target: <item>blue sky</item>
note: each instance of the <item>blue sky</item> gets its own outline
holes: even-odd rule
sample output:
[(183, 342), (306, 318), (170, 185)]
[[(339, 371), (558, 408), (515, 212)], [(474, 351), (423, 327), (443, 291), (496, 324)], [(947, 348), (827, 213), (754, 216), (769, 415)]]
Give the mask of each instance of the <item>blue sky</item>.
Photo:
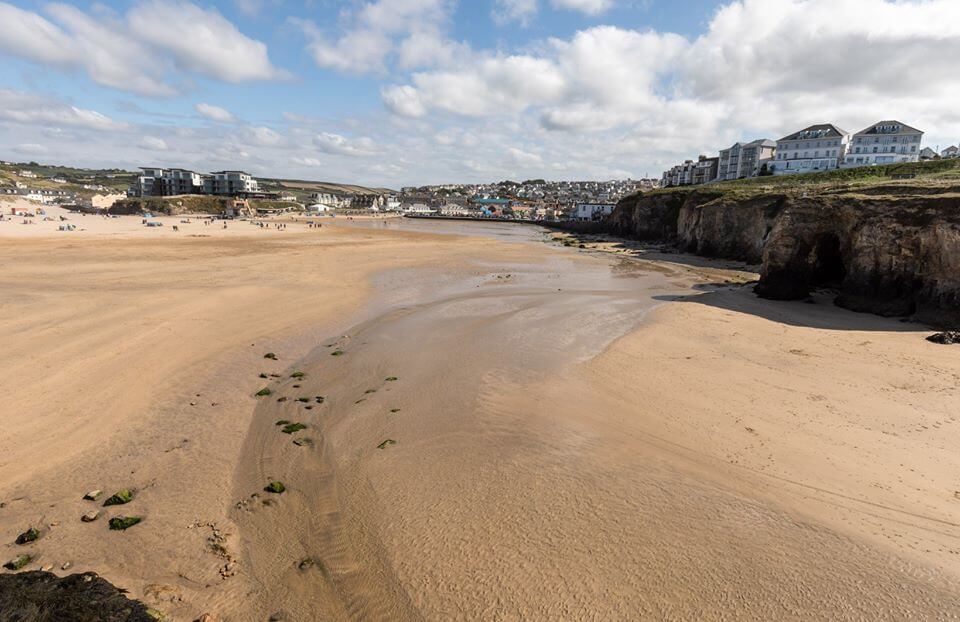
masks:
[(953, 0), (473, 0), (224, 0), (214, 3), (179, 0), (136, 0), (129, 2), (0, 2), (0, 158), (98, 166), (179, 165), (204, 170), (228, 166), (248, 169), (255, 174), (398, 186), (411, 184), (516, 178), (591, 179), (654, 175), (678, 160), (716, 151), (738, 140), (780, 136), (815, 122), (834, 122), (853, 132), (884, 118), (897, 118), (927, 131), (927, 144), (944, 147), (960, 138), (960, 115), (954, 102), (959, 80), (951, 67), (958, 41), (941, 24), (960, 23), (960, 3)]

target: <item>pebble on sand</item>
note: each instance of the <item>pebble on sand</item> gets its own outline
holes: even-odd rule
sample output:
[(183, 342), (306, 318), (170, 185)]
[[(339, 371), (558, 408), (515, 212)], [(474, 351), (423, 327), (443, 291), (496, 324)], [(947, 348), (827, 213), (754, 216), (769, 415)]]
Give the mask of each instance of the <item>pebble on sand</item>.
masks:
[(103, 491), (97, 488), (96, 490), (92, 490), (86, 493), (83, 498), (85, 500), (95, 501), (99, 498)]
[(96, 510), (91, 510), (93, 511), (88, 512), (81, 517), (82, 522), (92, 522), (98, 519), (100, 513)]

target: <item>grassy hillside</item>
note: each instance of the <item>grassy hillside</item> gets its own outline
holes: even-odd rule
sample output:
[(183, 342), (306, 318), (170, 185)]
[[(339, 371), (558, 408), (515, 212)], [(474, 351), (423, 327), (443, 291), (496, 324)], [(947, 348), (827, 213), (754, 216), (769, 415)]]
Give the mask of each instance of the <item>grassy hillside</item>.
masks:
[[(32, 163), (15, 163), (8, 165), (0, 165), (0, 185), (13, 186), (18, 181), (31, 188), (50, 189), (58, 189), (77, 194), (84, 197), (89, 197), (95, 194), (122, 193), (129, 187), (136, 175), (132, 172), (115, 169), (91, 169)], [(20, 177), (20, 171), (29, 171), (38, 175), (37, 178)], [(84, 190), (83, 185), (105, 186), (105, 190)], [(62, 177), (68, 182), (63, 184), (51, 181), (51, 177)]]
[[(866, 192), (875, 196), (884, 192), (896, 195), (905, 193), (930, 192), (960, 192), (960, 159), (944, 159), (925, 162), (845, 169), (824, 172), (728, 181), (696, 186), (660, 189), (651, 192), (658, 194), (681, 191), (688, 192), (692, 189), (709, 193), (716, 193), (731, 199), (746, 199), (763, 194), (779, 194), (796, 195), (806, 193), (840, 192), (849, 193)], [(900, 179), (895, 177), (914, 174), (914, 178)]]

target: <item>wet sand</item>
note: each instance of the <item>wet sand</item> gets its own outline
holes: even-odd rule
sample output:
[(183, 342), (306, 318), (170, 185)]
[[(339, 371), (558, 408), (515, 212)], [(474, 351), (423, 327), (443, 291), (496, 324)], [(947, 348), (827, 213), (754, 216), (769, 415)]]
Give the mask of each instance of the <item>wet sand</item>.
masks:
[[(923, 329), (817, 304), (759, 302), (740, 284), (753, 276), (723, 264), (710, 268), (665, 261), (636, 261), (542, 244), (539, 230), (506, 224), (460, 236), (393, 223), (173, 240), (168, 233), (5, 240), (0, 253), (3, 300), (0, 340), (8, 345), (0, 376), (8, 379), (0, 444), (0, 513), (6, 558), (17, 551), (11, 540), (30, 523), (47, 525), (35, 566), (73, 561), (71, 571), (92, 569), (181, 620), (213, 612), (225, 620), (261, 620), (278, 612), (290, 619), (954, 619), (960, 611), (956, 406), (960, 363), (950, 349), (925, 343)], [(83, 491), (130, 486), (139, 496), (122, 511), (146, 515), (145, 522), (122, 534), (108, 532), (104, 522), (80, 523)], [(288, 436), (275, 423), (302, 422), (308, 428)], [(288, 487), (280, 496), (261, 491), (273, 479)]]

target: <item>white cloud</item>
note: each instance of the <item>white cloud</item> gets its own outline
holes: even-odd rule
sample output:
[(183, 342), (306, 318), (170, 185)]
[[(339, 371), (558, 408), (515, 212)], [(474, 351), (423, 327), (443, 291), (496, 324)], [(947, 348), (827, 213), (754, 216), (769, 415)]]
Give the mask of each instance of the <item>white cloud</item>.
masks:
[[(180, 90), (180, 86), (169, 82), (168, 78), (175, 69), (229, 82), (282, 79), (288, 75), (271, 64), (264, 44), (246, 36), (214, 9), (205, 10), (187, 2), (168, 0), (153, 0), (134, 5), (123, 17), (103, 10), (91, 16), (72, 5), (53, 3), (43, 6), (48, 18), (0, 1), (0, 51), (32, 61), (62, 69), (84, 71), (96, 83), (148, 96), (172, 96)], [(164, 27), (175, 19), (176, 28)]]
[(552, 5), (556, 8), (577, 11), (585, 13), (589, 15), (598, 15), (606, 11), (613, 6), (612, 0), (551, 0)]
[[(254, 80), (269, 80), (287, 77), (286, 73), (273, 66), (269, 59), (266, 45), (243, 35), (234, 25), (214, 9), (205, 10), (188, 2), (168, 0), (152, 0), (134, 6), (127, 14), (127, 21), (132, 32), (137, 38), (171, 54), (177, 65), (184, 69), (217, 79), (235, 83)], [(175, 19), (176, 27), (168, 28), (159, 26)]]
[(140, 140), (139, 144), (142, 148), (153, 151), (160, 151), (167, 150), (168, 147), (166, 142), (160, 138), (152, 136), (145, 136)]
[(250, 127), (246, 129), (246, 134), (249, 141), (256, 145), (265, 146), (272, 146), (280, 144), (282, 140), (282, 136), (270, 128), (261, 126), (259, 127)]
[(318, 66), (346, 73), (374, 73), (386, 71), (389, 58), (398, 57), (402, 67), (409, 69), (446, 61), (445, 57), (463, 46), (449, 41), (441, 35), (442, 26), (450, 19), (454, 4), (454, 0), (375, 0), (363, 3), (355, 12), (344, 15), (346, 26), (341, 34), (332, 36), (324, 32), (313, 23), (305, 20), (291, 19), (293, 23), (301, 28), (310, 41), (307, 48)]
[(29, 155), (44, 154), (48, 152), (48, 148), (43, 145), (32, 143), (23, 143), (18, 145), (14, 149), (15, 152)]
[(538, 8), (538, 4), (537, 0), (496, 0), (492, 14), (495, 21), (502, 24), (515, 21), (525, 25), (536, 15)]
[(201, 102), (195, 105), (196, 111), (202, 116), (211, 120), (223, 123), (232, 123), (236, 121), (235, 116), (230, 112), (224, 108)]
[(95, 111), (76, 107), (55, 99), (48, 99), (36, 95), (13, 90), (0, 88), (0, 118), (25, 124), (81, 127), (101, 131), (120, 130), (125, 128), (124, 124), (115, 121)]
[(412, 86), (406, 85), (401, 86), (393, 86), (382, 89), (381, 95), (388, 108), (393, 112), (402, 116), (411, 117), (421, 117), (426, 113), (426, 109), (420, 98), (420, 92)]
[(367, 137), (363, 137), (355, 139), (349, 139), (341, 135), (333, 133), (321, 133), (314, 138), (313, 142), (316, 148), (322, 152), (334, 155), (342, 155), (355, 157), (360, 156), (367, 156), (378, 154), (378, 150), (374, 141)]

